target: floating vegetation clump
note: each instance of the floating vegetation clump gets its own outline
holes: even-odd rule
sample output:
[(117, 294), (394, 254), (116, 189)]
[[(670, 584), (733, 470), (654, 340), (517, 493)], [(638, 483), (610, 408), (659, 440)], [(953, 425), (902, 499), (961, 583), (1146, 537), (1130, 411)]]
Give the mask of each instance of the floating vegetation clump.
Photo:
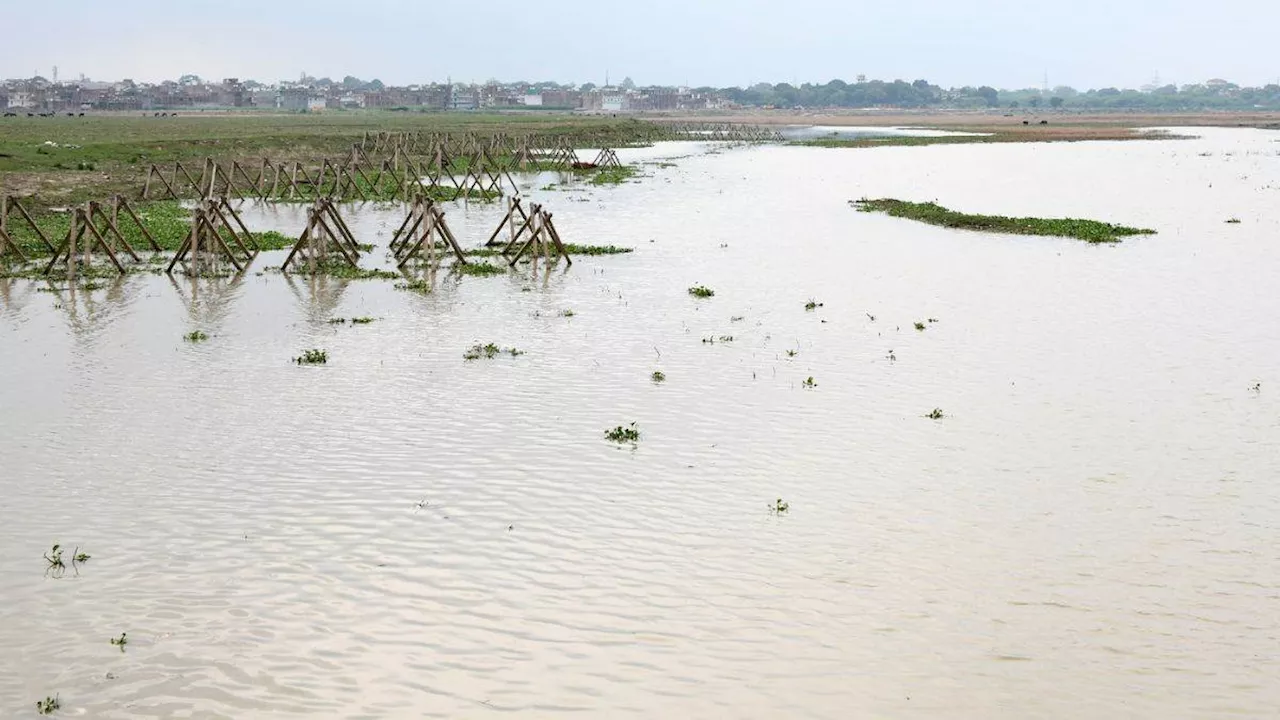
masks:
[(943, 412), (940, 408), (934, 408), (931, 412), (925, 415), (925, 417), (930, 419), (937, 420), (942, 420), (945, 416)]
[(735, 340), (734, 336), (728, 335), (722, 335), (717, 337), (715, 336), (704, 338), (702, 339), (702, 343), (707, 344), (725, 343), (732, 342)]
[(120, 637), (110, 639), (110, 644), (114, 646), (119, 647), (122, 652), (124, 651), (126, 645), (128, 644), (127, 633), (122, 633)]
[(327, 351), (319, 349), (308, 349), (303, 352), (301, 356), (292, 359), (296, 364), (303, 365), (327, 364)]
[(1233, 217), (1225, 221), (1226, 224), (1241, 224), (1242, 221), (1239, 218)]
[(205, 333), (199, 330), (195, 330), (184, 335), (183, 339), (188, 342), (202, 342), (208, 339), (209, 336)]
[(785, 352), (788, 358), (792, 358), (796, 357), (800, 352), (796, 349), (787, 349)]
[(56, 695), (36, 702), (37, 712), (41, 715), (50, 715), (61, 708), (60, 700), (60, 696)]
[(432, 292), (432, 286), (430, 282), (424, 278), (419, 278), (401, 283), (397, 283), (394, 287), (399, 290), (418, 292), (426, 294)]
[(772, 514), (779, 515), (789, 512), (789, 503), (783, 501), (780, 497), (774, 503), (769, 504), (769, 509)]
[(589, 172), (594, 172), (594, 176), (590, 179), (590, 183), (594, 185), (616, 185), (624, 183), (638, 175), (638, 170), (634, 166), (614, 166), (599, 168)]
[(661, 371), (655, 371), (650, 375), (652, 382), (657, 383), (661, 383), (666, 381), (666, 375)]
[(351, 318), (351, 323), (357, 325), (366, 324), (370, 324), (375, 322), (375, 318), (367, 316), (363, 316), (359, 317), (355, 317)]
[(817, 384), (814, 378), (811, 376), (803, 381), (802, 385), (807, 389), (812, 389), (817, 387)]
[(688, 293), (693, 296), (699, 298), (709, 298), (715, 296), (715, 291), (702, 285), (699, 285), (688, 288)]
[[(290, 268), (292, 273), (300, 275), (322, 275), (341, 279), (360, 280), (368, 280), (372, 279), (387, 280), (401, 279), (403, 275), (387, 270), (358, 268), (344, 262), (333, 261), (317, 263), (314, 269), (305, 263), (296, 263)], [(279, 272), (281, 268), (271, 267), (266, 270), (273, 272)]]
[(73, 563), (78, 564), (83, 564), (90, 560), (91, 556), (81, 551), (77, 547), (73, 554)]
[(918, 331), (925, 331), (926, 327), (925, 323), (920, 322), (916, 321), (918, 322), (914, 322), (914, 328)]
[(810, 299), (805, 305), (805, 311), (813, 311), (818, 308), (824, 307), (824, 303), (820, 303), (812, 299)]
[(1084, 219), (1009, 217), (960, 213), (931, 202), (919, 203), (893, 199), (863, 199), (851, 202), (860, 212), (883, 212), (895, 217), (906, 218), (942, 227), (1010, 234), (1077, 238), (1090, 243), (1116, 243), (1124, 236), (1155, 234), (1155, 230), (1136, 228)]
[(463, 275), (484, 277), (504, 274), (508, 271), (506, 268), (486, 262), (474, 262), (454, 265), (454, 269)]
[(560, 316), (567, 318), (571, 318), (575, 316), (575, 312), (571, 309), (566, 309), (560, 312)]
[(612, 429), (605, 431), (604, 435), (607, 440), (617, 443), (636, 443), (640, 438), (640, 434), (634, 421), (627, 426), (618, 426)]
[(484, 345), (477, 344), (468, 349), (463, 355), (464, 359), (469, 361), (481, 359), (492, 359), (501, 354), (507, 354), (513, 357), (517, 357), (526, 353), (514, 347), (502, 348), (494, 343), (489, 343)]
[(634, 248), (609, 245), (602, 246), (586, 245), (578, 245), (570, 243), (564, 246), (567, 253), (573, 256), (595, 256), (606, 255), (625, 254), (634, 252)]

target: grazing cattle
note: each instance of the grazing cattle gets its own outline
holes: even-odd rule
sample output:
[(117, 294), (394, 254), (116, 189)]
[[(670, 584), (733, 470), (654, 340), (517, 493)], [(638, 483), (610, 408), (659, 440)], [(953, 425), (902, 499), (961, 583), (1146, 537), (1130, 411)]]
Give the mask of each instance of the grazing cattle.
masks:
[(1050, 123), (1046, 120), (1041, 120), (1039, 124), (1042, 125), (1047, 125)]
[(1022, 123), (1024, 125), (1028, 125), (1031, 123), (1027, 120), (1023, 120)]

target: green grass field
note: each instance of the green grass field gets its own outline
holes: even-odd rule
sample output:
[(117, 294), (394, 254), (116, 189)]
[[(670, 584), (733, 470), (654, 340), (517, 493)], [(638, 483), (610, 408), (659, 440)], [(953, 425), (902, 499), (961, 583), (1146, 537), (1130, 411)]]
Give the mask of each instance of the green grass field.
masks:
[(177, 117), (153, 117), (148, 113), (41, 118), (14, 117), (0, 118), (0, 192), (34, 198), (33, 206), (75, 203), (116, 193), (136, 194), (151, 163), (170, 167), (179, 160), (197, 174), (203, 159), (258, 161), (318, 163), (324, 158), (340, 159), (369, 132), (407, 132), (411, 133), (517, 137), (530, 135), (565, 141), (577, 148), (645, 145), (668, 136), (666, 127), (638, 120), (573, 115), (568, 113), (521, 113), (491, 114), (370, 111), (336, 111), (312, 114), (294, 114), (249, 112), (220, 114), (178, 113)]

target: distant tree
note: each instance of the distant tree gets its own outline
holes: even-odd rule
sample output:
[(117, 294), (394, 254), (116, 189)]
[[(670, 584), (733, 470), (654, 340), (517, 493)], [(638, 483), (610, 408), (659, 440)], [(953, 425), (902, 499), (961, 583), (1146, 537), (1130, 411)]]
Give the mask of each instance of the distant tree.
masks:
[(334, 85), (332, 78), (324, 77), (314, 81), (314, 85), (321, 87), (329, 87)]
[(994, 88), (989, 86), (982, 86), (977, 89), (977, 94), (984, 99), (988, 107), (996, 107), (999, 103), (998, 91)]
[(1050, 98), (1050, 106), (1055, 109), (1060, 109), (1064, 103), (1064, 99), (1061, 97), (1055, 96)]
[(367, 88), (374, 91), (381, 91), (385, 89), (384, 83), (378, 79), (375, 78), (367, 84)]
[(346, 90), (357, 90), (364, 84), (362, 80), (353, 76), (349, 75), (343, 78), (342, 85)]
[(587, 82), (581, 86), (580, 90), (583, 92), (590, 92), (595, 90), (597, 86), (591, 82)]
[(1028, 105), (1033, 108), (1037, 108), (1041, 105), (1041, 100), (1040, 96), (1036, 95), (1029, 98)]
[(856, 77), (856, 82), (859, 84), (864, 84), (868, 81), (866, 75), (862, 74), (858, 74)]
[(1018, 101), (1014, 101), (1009, 104), (1009, 108), (1012, 109), (1016, 109), (1020, 107), (1020, 105)]
[(636, 86), (635, 82), (629, 77), (625, 77), (620, 85), (621, 89), (626, 90), (634, 90)]
[(193, 85), (202, 83), (200, 76), (193, 74), (187, 74), (180, 76), (178, 83), (182, 85)]

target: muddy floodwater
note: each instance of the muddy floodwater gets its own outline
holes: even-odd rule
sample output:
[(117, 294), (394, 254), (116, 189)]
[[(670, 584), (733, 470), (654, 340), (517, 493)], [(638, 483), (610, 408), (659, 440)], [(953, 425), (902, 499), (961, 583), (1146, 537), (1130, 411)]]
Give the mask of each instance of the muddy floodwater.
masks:
[[(289, 278), (259, 271), (283, 258), (267, 252), (241, 280), (134, 275), (91, 292), (41, 292), (42, 283), (0, 279), (0, 717), (35, 717), (35, 700), (58, 695), (67, 718), (568, 718), (1264, 718), (1280, 709), (1280, 132), (1206, 129), (1188, 141), (835, 149), (674, 145), (618, 152), (624, 162), (645, 162), (643, 180), (615, 187), (561, 186), (555, 176), (529, 179), (529, 197), (546, 204), (566, 242), (634, 247), (632, 254), (578, 258), (569, 271), (443, 280), (432, 295), (396, 290), (392, 281)], [(1093, 218), (1158, 230), (1115, 245), (955, 231), (853, 210), (847, 201), (865, 196), (928, 200), (968, 212)], [(403, 209), (350, 206), (347, 220), (377, 266)], [(482, 244), (503, 208), (450, 205), (447, 218), (464, 245)], [(299, 208), (245, 209), (254, 229), (302, 230)], [(92, 556), (56, 578), (42, 555), (56, 543)], [(525, 352), (466, 362), (467, 347), (491, 342)], [(636, 422), (636, 445), (607, 443), (604, 430)], [(327, 350), (327, 365), (302, 368), (289, 360), (309, 347)], [(330, 325), (332, 317), (364, 317), (373, 323)]]

